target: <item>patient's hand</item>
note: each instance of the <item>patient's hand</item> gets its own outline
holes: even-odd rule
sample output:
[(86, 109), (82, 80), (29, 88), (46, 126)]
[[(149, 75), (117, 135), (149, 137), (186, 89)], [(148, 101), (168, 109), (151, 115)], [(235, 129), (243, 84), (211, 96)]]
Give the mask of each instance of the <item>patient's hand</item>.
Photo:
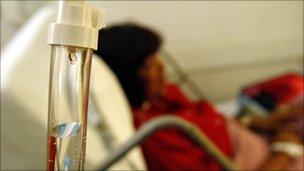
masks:
[(280, 130), (287, 130), (285, 129), (291, 130), (295, 130), (297, 125), (295, 122), (303, 118), (304, 113), (302, 112), (304, 111), (303, 100), (300, 101), (300, 102), (296, 104), (289, 107), (282, 107), (278, 109), (277, 110), (266, 117), (257, 117), (251, 118), (250, 124), (248, 126), (253, 129), (256, 130), (269, 132), (267, 131), (272, 131), (276, 132)]

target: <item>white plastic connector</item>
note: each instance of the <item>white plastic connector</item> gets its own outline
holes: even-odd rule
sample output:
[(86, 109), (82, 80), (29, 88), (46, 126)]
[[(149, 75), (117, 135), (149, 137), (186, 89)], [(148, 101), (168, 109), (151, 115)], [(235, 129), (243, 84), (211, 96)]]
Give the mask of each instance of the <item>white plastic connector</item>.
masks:
[(105, 26), (104, 20), (105, 12), (104, 10), (98, 9), (91, 6), (87, 5), (85, 1), (79, 1), (61, 0), (58, 4), (57, 14), (58, 13), (56, 22), (49, 25), (48, 38), (47, 43), (53, 45), (63, 45), (81, 47), (88, 48), (96, 50), (97, 48), (98, 34), (98, 30)]

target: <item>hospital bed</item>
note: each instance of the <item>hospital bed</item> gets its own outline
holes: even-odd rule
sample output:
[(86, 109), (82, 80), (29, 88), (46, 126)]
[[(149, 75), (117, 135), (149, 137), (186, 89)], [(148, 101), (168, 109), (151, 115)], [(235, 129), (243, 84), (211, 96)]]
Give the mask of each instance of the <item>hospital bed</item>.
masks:
[[(49, 78), (50, 46), (46, 44), (46, 36), (48, 24), (52, 22), (54, 18), (54, 10), (50, 7), (45, 7), (38, 11), (20, 30), (11, 40), (6, 47), (1, 53), (1, 169), (8, 170), (44, 170), (46, 162), (46, 142), (48, 87)], [(115, 150), (116, 145), (125, 142), (129, 137), (135, 133), (132, 124), (130, 109), (125, 96), (116, 78), (103, 61), (98, 58), (94, 57), (92, 65), (90, 95), (88, 132), (87, 144), (86, 167), (88, 170), (97, 169), (105, 158)], [(114, 170), (132, 170), (137, 169), (144, 170), (146, 169), (140, 149), (138, 147), (129, 152), (125, 157), (110, 168)], [(231, 114), (235, 113), (236, 109), (236, 101), (232, 101), (219, 106), (220, 111)]]

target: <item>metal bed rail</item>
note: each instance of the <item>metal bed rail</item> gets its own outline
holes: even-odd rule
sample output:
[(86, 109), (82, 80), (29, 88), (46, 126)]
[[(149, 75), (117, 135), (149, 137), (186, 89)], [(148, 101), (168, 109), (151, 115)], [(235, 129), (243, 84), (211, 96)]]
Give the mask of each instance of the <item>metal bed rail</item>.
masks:
[(225, 170), (237, 170), (237, 167), (232, 160), (231, 160), (217, 148), (214, 144), (202, 131), (192, 124), (178, 117), (174, 116), (164, 116), (153, 119), (140, 128), (138, 132), (125, 143), (118, 147), (116, 151), (115, 151), (107, 158), (103, 162), (98, 170), (104, 171), (114, 164), (127, 154), (130, 150), (140, 144), (148, 137), (157, 131), (162, 129), (169, 128), (176, 128), (182, 131), (186, 135), (201, 148), (217, 160)]

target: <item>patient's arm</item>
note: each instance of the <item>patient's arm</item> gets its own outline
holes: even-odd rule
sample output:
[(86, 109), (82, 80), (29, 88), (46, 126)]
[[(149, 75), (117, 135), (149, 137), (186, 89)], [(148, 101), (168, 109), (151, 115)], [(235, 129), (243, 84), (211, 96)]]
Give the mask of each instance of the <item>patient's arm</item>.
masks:
[[(289, 107), (282, 108), (276, 111), (265, 118), (256, 118), (251, 121), (250, 127), (260, 131), (271, 131), (275, 136), (271, 140), (273, 143), (280, 142), (300, 144), (303, 144), (303, 138), (301, 141), (301, 132), (299, 132), (302, 127), (300, 121), (304, 119), (303, 116), (303, 100), (300, 100), (299, 102)], [(285, 170), (290, 167), (292, 163), (294, 163), (295, 159), (285, 152), (272, 152), (271, 154), (261, 167), (261, 169), (266, 170)], [(298, 169), (296, 170), (303, 169), (303, 160), (296, 163), (302, 162), (301, 167), (296, 168)]]
[[(292, 166), (295, 160), (293, 159), (287, 154), (280, 152), (274, 152), (272, 153), (267, 142), (266, 138), (263, 138), (255, 133), (241, 126), (235, 121), (230, 121), (229, 126), (230, 132), (233, 142), (233, 148), (235, 153), (234, 160), (241, 170), (280, 170), (285, 170), (291, 166)], [(298, 142), (300, 138), (295, 135), (287, 132), (283, 132), (275, 137), (275, 141), (281, 141)], [(299, 165), (302, 170), (303, 168), (303, 161), (298, 161), (296, 168), (299, 169)]]
[(259, 136), (255, 133), (238, 124), (238, 122), (233, 120), (232, 119), (229, 123), (229, 130), (232, 140), (232, 147), (234, 150), (234, 160), (237, 165), (240, 169), (241, 170), (257, 170), (260, 165), (266, 160), (270, 153), (267, 140)]
[[(277, 152), (273, 151), (266, 161), (264, 163), (260, 168), (262, 170), (287, 170), (296, 159), (295, 159), (291, 156), (288, 154), (284, 152)], [(291, 130), (281, 130), (274, 138), (274, 143), (277, 142), (283, 142), (299, 144), (301, 143), (299, 136), (293, 131)], [(302, 168), (297, 168), (300, 169)]]

